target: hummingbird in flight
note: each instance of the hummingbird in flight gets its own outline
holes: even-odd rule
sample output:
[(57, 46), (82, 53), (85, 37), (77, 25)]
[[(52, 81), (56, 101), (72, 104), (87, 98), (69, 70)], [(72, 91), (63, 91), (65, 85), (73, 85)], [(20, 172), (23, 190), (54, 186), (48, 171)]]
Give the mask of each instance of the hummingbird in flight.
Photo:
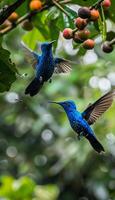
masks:
[(41, 44), (41, 55), (40, 55), (37, 53), (28, 48), (22, 41), (22, 44), (23, 50), (25, 54), (25, 56), (28, 62), (32, 65), (35, 70), (35, 76), (33, 80), (30, 83), (25, 90), (25, 94), (30, 94), (28, 95), (33, 96), (37, 94), (40, 90), (44, 84), (44, 83), (48, 81), (51, 82), (52, 75), (55, 73), (57, 74), (62, 73), (67, 73), (71, 71), (71, 66), (69, 61), (65, 59), (56, 57), (53, 56), (52, 49), (52, 44), (56, 41), (52, 41), (50, 42), (45, 42)]
[(74, 101), (70, 100), (59, 102), (52, 102), (52, 101), (49, 103), (54, 103), (58, 104), (63, 107), (64, 111), (65, 111), (71, 126), (74, 131), (78, 134), (78, 138), (80, 139), (83, 136), (88, 140), (95, 151), (99, 153), (104, 152), (104, 149), (102, 145), (98, 140), (95, 135), (94, 132), (90, 126), (95, 123), (98, 118), (110, 107), (113, 101), (114, 95), (115, 95), (115, 91), (110, 91), (100, 98), (95, 102), (89, 105), (82, 113), (77, 110), (77, 106), (75, 105)]

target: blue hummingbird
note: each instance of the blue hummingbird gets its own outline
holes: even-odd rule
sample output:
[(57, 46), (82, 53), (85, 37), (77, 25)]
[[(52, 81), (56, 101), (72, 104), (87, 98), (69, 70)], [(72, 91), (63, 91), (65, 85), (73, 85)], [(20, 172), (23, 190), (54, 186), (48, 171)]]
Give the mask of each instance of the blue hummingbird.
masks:
[(42, 54), (40, 55), (33, 51), (27, 47), (26, 47), (24, 43), (22, 43), (23, 49), (28, 62), (32, 65), (35, 70), (35, 76), (33, 80), (31, 82), (27, 87), (25, 90), (25, 94), (30, 94), (28, 95), (32, 96), (36, 95), (39, 92), (42, 87), (44, 83), (48, 81), (51, 82), (52, 75), (55, 73), (66, 73), (70, 72), (71, 68), (70, 62), (67, 60), (62, 58), (54, 57), (52, 51), (52, 45), (54, 41), (50, 41), (52, 42), (45, 42), (41, 44), (41, 50)]
[(97, 119), (110, 107), (113, 101), (113, 98), (115, 94), (114, 91), (111, 91), (109, 92), (97, 100), (95, 103), (91, 104), (81, 113), (78, 111), (74, 101), (70, 100), (65, 101), (61, 102), (52, 102), (52, 101), (49, 103), (55, 103), (61, 105), (66, 113), (69, 120), (71, 126), (74, 131), (77, 132), (79, 140), (81, 136), (84, 136), (90, 143), (95, 150), (99, 153), (104, 152), (104, 149), (100, 142), (97, 139), (93, 131), (90, 126), (90, 125), (94, 124)]

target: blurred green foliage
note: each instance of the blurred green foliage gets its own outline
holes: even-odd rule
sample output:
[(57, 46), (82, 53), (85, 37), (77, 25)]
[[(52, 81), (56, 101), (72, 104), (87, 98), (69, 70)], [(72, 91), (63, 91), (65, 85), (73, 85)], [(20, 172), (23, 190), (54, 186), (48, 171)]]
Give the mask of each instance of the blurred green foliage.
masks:
[(57, 198), (58, 192), (58, 188), (56, 186), (52, 185), (40, 186), (36, 186), (34, 181), (27, 177), (23, 177), (17, 180), (14, 179), (10, 176), (3, 176), (5, 177), (1, 177), (1, 183), (2, 185), (0, 189), (0, 198), (5, 198), (5, 200), (24, 200), (38, 200), (36, 199), (43, 200), (55, 200)]
[[(114, 51), (110, 54), (106, 54), (102, 52), (101, 47), (102, 37), (101, 32), (103, 26), (99, 29), (97, 25), (93, 26), (91, 22), (89, 28), (91, 31), (91, 37), (95, 39), (96, 43), (95, 49), (87, 52), (78, 45), (74, 44), (74, 49), (71, 41), (66, 41), (60, 33), (65, 27), (74, 27), (72, 19), (77, 11), (79, 5), (89, 6), (96, 2), (95, 0), (91, 1), (78, 0), (72, 2), (74, 5), (64, 7), (71, 15), (69, 19), (55, 7), (37, 15), (33, 20), (34, 28), (30, 33), (23, 30), (20, 25), (1, 39), (2, 45), (0, 52), (0, 59), (1, 63), (0, 68), (3, 71), (0, 74), (0, 82), (5, 81), (4, 91), (0, 85), (0, 92), (7, 91), (12, 86), (9, 92), (0, 93), (0, 175), (0, 199), (7, 200), (99, 200), (115, 200), (115, 122), (114, 118), (115, 102), (112, 106), (94, 126), (94, 130), (97, 136), (103, 144), (106, 151), (105, 155), (99, 155), (95, 153), (89, 144), (84, 138), (80, 141), (77, 140), (77, 136), (73, 132), (70, 127), (64, 112), (61, 108), (54, 105), (49, 105), (48, 100), (57, 100), (74, 99), (80, 111), (84, 110), (89, 103), (94, 101), (107, 91), (115, 87), (115, 60)], [(25, 88), (34, 74), (33, 68), (26, 62), (20, 45), (21, 39), (32, 49), (40, 53), (39, 42), (54, 39), (58, 40), (53, 49), (55, 54), (73, 61), (72, 70), (72, 74), (66, 75), (54, 76), (51, 84), (47, 83), (37, 96), (32, 98), (24, 95)], [(115, 36), (114, 28), (115, 17), (114, 13), (115, 1), (112, 0), (112, 5), (105, 15), (107, 26), (107, 39), (110, 40)], [(16, 11), (22, 16), (28, 12), (28, 0)], [(15, 1), (3, 0), (0, 5), (2, 6)], [(9, 56), (15, 65), (8, 61)]]

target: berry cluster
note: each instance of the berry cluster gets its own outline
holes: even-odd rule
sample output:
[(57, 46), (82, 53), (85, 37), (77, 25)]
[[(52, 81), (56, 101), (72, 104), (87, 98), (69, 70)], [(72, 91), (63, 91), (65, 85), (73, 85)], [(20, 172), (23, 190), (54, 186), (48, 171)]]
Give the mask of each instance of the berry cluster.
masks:
[[(76, 28), (72, 30), (71, 28), (65, 28), (63, 31), (63, 37), (66, 39), (73, 39), (74, 42), (78, 43), (82, 43), (83, 48), (87, 49), (93, 49), (95, 44), (95, 41), (93, 39), (89, 39), (90, 33), (90, 32), (86, 27), (91, 21), (93, 22), (97, 21), (100, 15), (98, 8), (90, 7), (91, 8), (85, 7), (81, 7), (78, 11), (78, 16), (75, 20), (74, 18), (74, 23), (76, 27)], [(108, 53), (112, 51), (113, 49), (112, 45), (111, 45), (107, 42), (103, 44), (102, 48), (104, 52)], [(108, 9), (111, 5), (111, 1), (109, 0), (104, 0), (102, 3), (102, 5), (104, 9)]]

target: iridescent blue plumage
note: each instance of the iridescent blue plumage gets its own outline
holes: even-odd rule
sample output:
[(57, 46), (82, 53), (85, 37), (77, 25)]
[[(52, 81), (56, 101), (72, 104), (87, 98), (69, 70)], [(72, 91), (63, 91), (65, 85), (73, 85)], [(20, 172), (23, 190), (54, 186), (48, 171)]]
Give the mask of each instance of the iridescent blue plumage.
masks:
[(56, 58), (53, 56), (52, 49), (52, 44), (54, 41), (50, 42), (46, 42), (41, 44), (41, 49), (42, 53), (43, 54), (39, 55), (35, 52), (34, 52), (29, 49), (23, 44), (23, 48), (28, 61), (30, 62), (35, 69), (35, 77), (32, 81), (28, 86), (25, 91), (25, 94), (30, 94), (30, 96), (33, 96), (37, 94), (45, 82), (49, 80), (50, 81), (53, 74), (54, 73), (65, 73), (70, 71), (71, 69), (71, 67), (68, 61), (62, 58)]
[(66, 101), (62, 102), (52, 102), (50, 103), (55, 103), (61, 105), (64, 109), (66, 113), (69, 120), (71, 126), (74, 131), (78, 133), (78, 137), (84, 136), (90, 143), (95, 150), (99, 153), (103, 151), (104, 151), (104, 149), (103, 147), (97, 139), (93, 131), (90, 126), (92, 124), (110, 107), (112, 103), (114, 94), (115, 94), (114, 91), (113, 91), (106, 94), (99, 99), (93, 104), (90, 104), (86, 110), (82, 113), (81, 113), (78, 111), (76, 106), (74, 102), (71, 100)]

